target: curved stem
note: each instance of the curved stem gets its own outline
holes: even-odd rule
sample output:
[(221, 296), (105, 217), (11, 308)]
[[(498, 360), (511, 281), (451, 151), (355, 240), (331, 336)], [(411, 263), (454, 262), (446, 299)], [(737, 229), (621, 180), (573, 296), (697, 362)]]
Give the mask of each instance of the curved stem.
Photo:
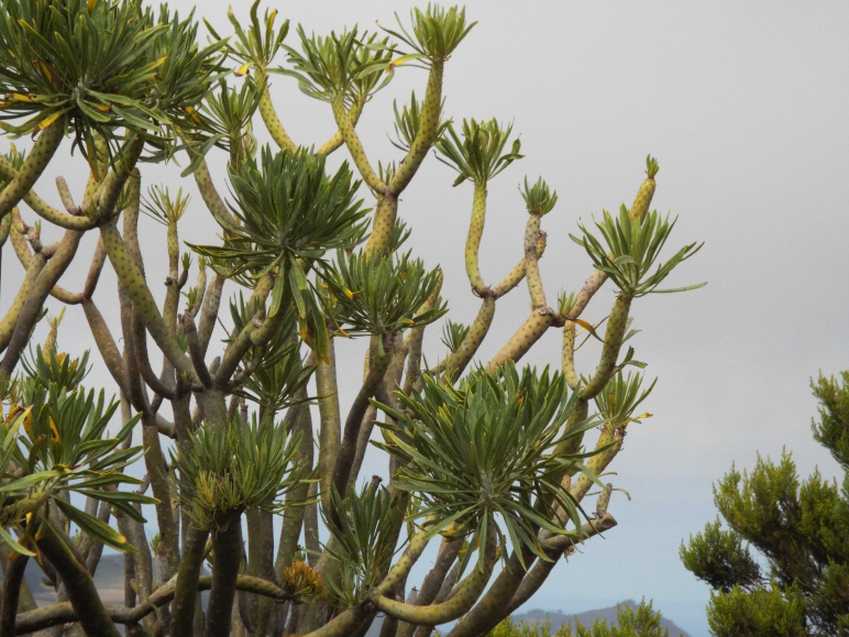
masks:
[(237, 512), (230, 515), (220, 528), (215, 529), (212, 534), (214, 558), (213, 573), (213, 583), (208, 605), (207, 628), (207, 637), (229, 637), (236, 588), (235, 586), (242, 555), (242, 542), (240, 524), (241, 513)]
[(375, 193), (383, 193), (387, 192), (387, 187), (374, 170), (367, 156), (359, 136), (354, 128), (354, 123), (352, 112), (348, 110), (344, 102), (344, 98), (340, 96), (334, 99), (331, 105), (340, 132), (351, 155), (352, 159), (364, 181)]
[(176, 578), (173, 594), (171, 635), (191, 635), (193, 630), (194, 615), (196, 604), (196, 599), (199, 589), (199, 579), (205, 553), (208, 531), (190, 526), (187, 532), (183, 554)]
[(435, 141), (440, 129), (439, 125), (442, 103), (442, 92), (444, 69), (444, 60), (434, 60), (429, 71), (427, 86), (420, 115), (420, 123), (419, 128), (407, 154), (399, 166), (389, 186), (390, 191), (396, 194), (400, 194), (410, 182)]
[(604, 342), (600, 359), (592, 378), (581, 390), (581, 397), (588, 400), (593, 398), (602, 390), (609, 380), (615, 369), (616, 363), (627, 325), (630, 306), (632, 301), (631, 297), (620, 293), (616, 298), (605, 329)]
[(0, 192), (0, 218), (5, 217), (20, 201), (29, 191), (44, 171), (60, 145), (64, 136), (66, 121), (64, 115), (40, 133), (34, 145), (30, 150), (17, 174), (9, 180)]
[(5, 575), (2, 594), (2, 606), (0, 606), (0, 637), (12, 637), (15, 633), (15, 624), (21, 587), (24, 579), (25, 568), (29, 560), (28, 556), (11, 551), (4, 567)]
[(86, 634), (107, 637), (120, 637), (120, 634), (104, 606), (91, 577), (66, 540), (56, 533), (49, 522), (43, 521), (35, 542), (39, 549), (56, 570), (63, 583), (72, 606)]
[(526, 225), (524, 244), (524, 250), (526, 266), (526, 277), (532, 308), (537, 309), (546, 307), (547, 303), (539, 268), (539, 260), (537, 256), (537, 246), (541, 234), (540, 227), (541, 217), (531, 213)]
[(465, 247), (465, 261), (466, 271), (473, 290), (479, 297), (486, 294), (486, 285), (481, 276), (479, 266), (479, 251), (485, 222), (487, 194), (486, 183), (480, 184), (476, 183), (474, 189), (472, 211)]

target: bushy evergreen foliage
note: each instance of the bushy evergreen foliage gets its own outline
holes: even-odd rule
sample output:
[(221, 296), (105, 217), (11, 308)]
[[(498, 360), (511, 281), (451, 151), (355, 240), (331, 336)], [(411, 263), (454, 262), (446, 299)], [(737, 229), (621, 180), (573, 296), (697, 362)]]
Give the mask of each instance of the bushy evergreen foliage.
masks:
[(761, 457), (751, 472), (733, 469), (715, 485), (715, 501), (725, 525), (718, 520), (709, 524), (680, 548), (684, 566), (714, 589), (708, 608), (708, 620), (712, 632), (719, 637), (792, 637), (810, 635), (829, 637), (849, 635), (849, 464), (849, 371), (835, 377), (819, 377), (811, 386), (819, 405), (819, 413), (812, 426), (815, 439), (831, 452), (844, 471), (842, 484), (826, 479), (817, 471), (801, 482), (790, 453), (785, 451), (777, 463)]

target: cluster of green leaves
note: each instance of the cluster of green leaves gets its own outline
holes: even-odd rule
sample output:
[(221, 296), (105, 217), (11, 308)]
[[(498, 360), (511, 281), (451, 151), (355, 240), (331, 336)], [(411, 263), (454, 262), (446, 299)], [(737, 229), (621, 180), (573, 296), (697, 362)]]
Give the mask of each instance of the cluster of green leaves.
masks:
[(614, 375), (595, 399), (599, 414), (604, 420), (617, 426), (625, 425), (638, 419), (633, 415), (637, 408), (648, 396), (658, 380), (656, 378), (647, 388), (643, 389), (643, 376), (638, 373), (623, 374), (621, 371)]
[(687, 291), (704, 287), (704, 283), (671, 289), (657, 289), (675, 267), (695, 254), (702, 247), (703, 243), (691, 243), (684, 246), (665, 262), (658, 264), (655, 272), (651, 272), (675, 224), (676, 219), (662, 218), (656, 210), (637, 220), (629, 216), (627, 208), (622, 205), (618, 217), (614, 218), (609, 212), (604, 211), (602, 221), (595, 224), (603, 239), (603, 244), (584, 224), (579, 224), (581, 237), (570, 235), (573, 240), (584, 248), (597, 269), (607, 274), (624, 294), (633, 297), (638, 297), (653, 293), (666, 293)]
[[(200, 143), (192, 147), (197, 157), (203, 157), (209, 148), (215, 145), (229, 152), (231, 164), (237, 164), (247, 157), (255, 157), (256, 143), (252, 133), (252, 121), (258, 105), (258, 93), (249, 82), (244, 82), (239, 91), (222, 80), (218, 82), (217, 90), (210, 90), (202, 106), (202, 113), (208, 123), (210, 130), (199, 138)], [(186, 174), (195, 168), (192, 164), (185, 170)], [(195, 142), (199, 140), (195, 134)]]
[(409, 252), (402, 255), (374, 256), (358, 253), (347, 255), (340, 250), (334, 271), (324, 278), (334, 296), (333, 314), (336, 321), (350, 333), (383, 335), (407, 328), (424, 326), (438, 319), (447, 312), (447, 306), (441, 300), (429, 306), (425, 305), (426, 301), (438, 294), (442, 277), (440, 269), (427, 270), (421, 260), (412, 258)]
[[(233, 388), (234, 392), (256, 403), (263, 413), (273, 414), (294, 404), (296, 395), (307, 383), (312, 371), (302, 360), (300, 346), (296, 336), (297, 326), (294, 312), (289, 308), (278, 316), (272, 327), (272, 332), (261, 346), (251, 346), (243, 357), (242, 367), (250, 372), (241, 376), (238, 387)], [(248, 308), (241, 291), (230, 303), (230, 310), (233, 327), (227, 340), (231, 340), (243, 330), (251, 325)]]
[[(812, 426), (815, 439), (829, 450), (833, 457), (849, 476), (849, 417), (849, 371), (843, 371), (837, 377), (819, 376), (812, 386), (813, 390), (820, 402), (819, 419), (813, 422)], [(845, 483), (845, 491), (849, 494), (849, 483)]]
[(173, 195), (168, 187), (152, 186), (148, 191), (147, 196), (142, 202), (142, 210), (147, 216), (164, 225), (175, 224), (181, 219), (188, 207), (190, 196), (179, 187)]
[(251, 288), (261, 276), (277, 269), (289, 277), (293, 291), (305, 289), (302, 280), (309, 267), (322, 264), (321, 260), (328, 250), (351, 248), (362, 240), (366, 230), (368, 210), (357, 196), (359, 185), (346, 162), (331, 176), (325, 174), (325, 159), (302, 150), (295, 153), (273, 152), (266, 146), (261, 151), (259, 161), (251, 159), (230, 170), (230, 180), (235, 201), (230, 207), (235, 219), (216, 218), (224, 231), (223, 246), (191, 246), (198, 252), (209, 258), (213, 268)]
[(566, 531), (553, 521), (555, 507), (562, 507), (574, 524), (580, 525), (579, 505), (560, 484), (559, 475), (588, 470), (579, 462), (585, 455), (553, 453), (556, 447), (596, 425), (592, 419), (564, 429), (576, 404), (561, 374), (543, 370), (540, 374), (528, 366), (520, 372), (512, 365), (505, 365), (495, 372), (476, 370), (455, 388), (426, 374), (421, 394), (399, 395), (400, 410), (381, 405), (398, 423), (382, 423), (386, 442), (378, 445), (402, 460), (394, 485), (423, 499), (421, 513), (439, 520), (436, 531), (451, 525), (484, 538), (494, 524), (502, 544), (506, 538), (498, 525), (499, 520), (520, 557), (525, 548), (548, 561), (536, 533), (539, 527), (559, 535)]
[[(405, 153), (409, 151), (420, 130), (421, 124), (421, 104), (417, 99), (414, 91), (412, 92), (409, 103), (399, 107), (397, 101), (393, 101), (395, 139), (390, 140), (394, 146)], [(449, 122), (441, 122), (436, 133), (437, 138), (441, 136)], [(441, 113), (443, 110), (444, 103), (440, 108)]]
[(299, 438), (269, 418), (259, 421), (255, 418), (251, 424), (235, 419), (223, 425), (206, 424), (192, 432), (189, 442), (171, 456), (178, 475), (180, 503), (196, 528), (211, 529), (228, 522), (232, 514), (242, 512), (249, 508), (273, 511), (282, 506), (281, 497), (301, 481), (307, 478), (297, 460)]
[(430, 64), (445, 62), (477, 23), (466, 21), (465, 9), (454, 6), (446, 8), (430, 3), (424, 10), (417, 8), (411, 9), (411, 30), (406, 29), (396, 12), (397, 29), (383, 29), (402, 42), (413, 51), (410, 56)]
[(332, 515), (322, 509), (322, 514), (333, 539), (324, 546), (328, 553), (335, 561), (342, 577), (337, 580), (327, 580), (335, 597), (349, 607), (361, 602), (380, 580), (394, 553), (395, 535), (399, 522), (399, 508), (388, 490), (374, 481), (363, 487), (359, 492), (352, 491), (344, 497), (334, 490), (332, 497)]
[(304, 150), (274, 153), (264, 146), (258, 161), (252, 158), (230, 167), (230, 178), (235, 203), (231, 205), (232, 218), (215, 218), (224, 231), (223, 245), (190, 245), (194, 250), (209, 259), (212, 268), (248, 287), (254, 287), (260, 278), (271, 275), (275, 280), (267, 316), (275, 318), (285, 299), (293, 302), (305, 333), (321, 348), (327, 337), (327, 328), (315, 282), (308, 275), (315, 270), (320, 277), (330, 265), (325, 255), (328, 250), (351, 249), (363, 239), (368, 223), (368, 210), (357, 196), (359, 182), (355, 180), (347, 163), (343, 163), (331, 177), (325, 173), (325, 159)]
[(19, 125), (3, 124), (5, 130), (20, 135), (32, 133), (65, 115), (75, 135), (75, 143), (86, 153), (93, 152), (95, 133), (111, 145), (125, 134), (123, 128), (144, 131), (149, 142), (163, 150), (172, 144), (175, 131), (204, 129), (208, 124), (196, 112), (212, 83), (223, 71), (223, 42), (217, 41), (202, 48), (197, 45), (197, 25), (192, 15), (182, 19), (163, 5), (157, 13), (139, 0), (85, 2), (81, 0), (7, 0), (0, 5), (0, 94), (5, 94), (0, 103), (0, 120), (26, 119)]
[(723, 528), (719, 519), (706, 525), (703, 531), (691, 536), (687, 545), (681, 545), (680, 556), (685, 567), (695, 573), (715, 590), (727, 592), (736, 586), (749, 590), (762, 583), (761, 570), (741, 536), (734, 532)]
[[(849, 525), (849, 479), (845, 474), (842, 486), (825, 479), (817, 472), (801, 482), (790, 454), (785, 451), (777, 463), (761, 457), (751, 472), (732, 469), (714, 487), (714, 499), (726, 527), (716, 520), (682, 546), (680, 553), (685, 566), (714, 589), (708, 609), (709, 624), (716, 635), (849, 635)], [(849, 430), (849, 374), (845, 373), (839, 378), (820, 378), (812, 386), (820, 404), (820, 418), (814, 425), (814, 434), (838, 460), (842, 459)], [(766, 568), (749, 552), (751, 547), (765, 560)]]
[(557, 193), (540, 176), (537, 181), (530, 185), (526, 176), (524, 182), (524, 186), (521, 192), (528, 213), (539, 216), (543, 216), (552, 210), (558, 201)]
[(468, 325), (450, 320), (447, 320), (443, 326), (441, 342), (452, 352), (457, 351), (470, 330)]
[(448, 123), (443, 133), (436, 143), (437, 158), (459, 174), (452, 185), (456, 186), (470, 179), (476, 186), (484, 186), (513, 162), (524, 157), (520, 154), (521, 142), (517, 137), (513, 140), (508, 151), (507, 146), (512, 130), (512, 125), (503, 126), (495, 118), (482, 122), (472, 119), (463, 119), (461, 133), (457, 133), (453, 123)]
[(378, 34), (361, 31), (356, 27), (338, 34), (332, 32), (328, 37), (309, 34), (299, 25), (297, 29), (301, 50), (285, 46), (291, 68), (274, 68), (274, 72), (290, 76), (296, 79), (302, 92), (314, 99), (331, 103), (341, 99), (350, 108), (357, 104), (361, 105), (390, 81), (392, 76), (385, 72), (390, 69), (390, 62), (393, 52), (387, 37), (380, 40)]
[[(228, 20), (234, 29), (236, 37), (235, 42), (228, 45), (229, 55), (246, 66), (240, 71), (240, 75), (247, 73), (250, 66), (257, 66), (264, 69), (271, 63), (282, 45), (289, 29), (289, 20), (284, 20), (278, 28), (276, 25), (277, 9), (266, 9), (261, 23), (258, 13), (260, 1), (254, 0), (250, 10), (250, 26), (248, 30), (244, 29), (231, 8), (228, 11)], [(208, 22), (206, 26), (217, 40), (223, 39)]]
[(114, 548), (124, 550), (128, 548), (126, 538), (99, 519), (71, 504), (70, 495), (75, 494), (102, 502), (140, 522), (145, 522), (137, 507), (156, 500), (135, 492), (118, 491), (120, 484), (139, 485), (142, 481), (124, 474), (125, 468), (139, 457), (142, 448), (126, 445), (138, 418), (128, 420), (113, 437), (108, 435), (107, 428), (118, 406), (117, 400), (107, 401), (103, 391), (86, 390), (79, 384), (87, 372), (86, 359), (76, 359), (37, 348), (32, 360), (25, 361), (24, 374), (17, 379), (5, 400), (9, 406), (3, 433), (0, 481), (0, 536), (6, 544), (19, 553), (34, 555), (26, 545), (40, 524), (49, 524), (48, 511), (57, 510), (84, 532)]
[[(737, 637), (743, 635), (755, 637), (809, 637), (811, 633), (805, 627), (805, 604), (802, 596), (795, 591), (782, 590), (778, 587), (754, 589), (750, 592), (736, 585), (728, 593), (712, 594), (708, 612), (708, 624), (712, 634), (718, 637)], [(829, 632), (822, 635), (842, 635), (846, 632), (833, 633)], [(848, 626), (844, 625), (844, 631)]]

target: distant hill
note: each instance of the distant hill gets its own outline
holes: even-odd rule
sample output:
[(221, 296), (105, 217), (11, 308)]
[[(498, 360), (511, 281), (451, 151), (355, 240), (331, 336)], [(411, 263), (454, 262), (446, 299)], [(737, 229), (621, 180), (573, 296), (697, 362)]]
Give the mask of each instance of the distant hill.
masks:
[[(105, 603), (123, 604), (124, 596), (123, 588), (124, 584), (124, 555), (104, 553), (99, 562), (95, 575), (95, 583)], [(29, 560), (25, 572), (25, 580), (35, 598), (40, 602), (52, 602), (55, 598), (52, 588), (44, 584), (44, 575), (35, 560)]]
[[(618, 609), (624, 606), (636, 609), (638, 604), (632, 600), (627, 600), (614, 606), (586, 611), (574, 614), (568, 614), (557, 611), (547, 611), (536, 609), (524, 613), (514, 614), (511, 619), (516, 623), (535, 624), (547, 623), (555, 630), (568, 623), (574, 631), (577, 622), (587, 627), (591, 626), (594, 622), (600, 619), (612, 624), (616, 623)], [(690, 637), (687, 632), (668, 619), (662, 618), (662, 625), (669, 631), (669, 637)], [(372, 625), (365, 637), (379, 637), (381, 622), (378, 618)]]
[[(627, 600), (611, 607), (590, 610), (575, 614), (567, 614), (557, 611), (547, 611), (536, 609), (523, 613), (513, 615), (512, 620), (517, 623), (535, 624), (540, 623), (548, 623), (554, 631), (566, 623), (574, 629), (577, 623), (582, 624), (587, 627), (591, 626), (596, 620), (603, 620), (612, 624), (616, 623), (618, 609), (624, 606), (636, 609), (639, 605), (632, 600)], [(688, 633), (669, 620), (663, 617), (662, 622), (663, 627), (667, 629), (670, 637), (689, 637)]]

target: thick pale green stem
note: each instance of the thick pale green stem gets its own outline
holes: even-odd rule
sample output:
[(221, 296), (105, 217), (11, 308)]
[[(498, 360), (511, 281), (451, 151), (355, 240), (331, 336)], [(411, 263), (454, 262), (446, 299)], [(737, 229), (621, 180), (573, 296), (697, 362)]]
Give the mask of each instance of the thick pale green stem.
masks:
[(562, 353), (562, 372), (567, 383), (573, 391), (577, 390), (580, 383), (580, 379), (575, 368), (574, 359), (576, 332), (576, 325), (574, 321), (565, 321), (563, 328)]
[[(504, 610), (523, 579), (525, 572), (517, 555), (513, 553), (508, 560), (494, 582), (473, 608), (466, 614), (448, 635), (448, 637), (477, 637), (485, 634), (504, 618)], [(529, 566), (535, 556), (528, 549), (524, 556), (524, 561)]]
[(127, 394), (127, 371), (125, 362), (100, 311), (91, 299), (86, 299), (82, 305), (89, 326), (96, 345), (106, 365), (107, 369), (123, 393)]
[(526, 268), (526, 277), (532, 308), (536, 310), (548, 306), (539, 269), (539, 261), (537, 255), (537, 246), (541, 234), (540, 229), (540, 216), (531, 214), (526, 225), (524, 244), (524, 249)]
[[(493, 293), (496, 298), (500, 298), (508, 293), (518, 285), (522, 281), (525, 276), (526, 270), (526, 261), (523, 257), (493, 289)], [(535, 253), (537, 259), (541, 258), (545, 250), (547, 242), (545, 233), (540, 233), (537, 241)]]
[(114, 208), (121, 192), (134, 170), (144, 146), (144, 135), (137, 133), (133, 133), (123, 147), (112, 170), (105, 177), (100, 184), (93, 199), (93, 205), (85, 205), (83, 211), (85, 215), (98, 221), (114, 216)]
[(356, 452), (358, 435), (363, 424), (364, 416), (370, 400), (375, 394), (377, 386), (382, 380), (391, 359), (392, 352), (389, 346), (389, 339), (376, 336), (374, 340), (378, 343), (383, 342), (383, 353), (378, 353), (378, 347), (372, 347), (369, 370), (361, 388), (354, 400), (345, 423), (344, 431), (334, 467), (334, 476), (333, 483), (338, 493), (344, 495), (353, 482), (352, 465)]
[[(287, 505), (284, 509), (277, 556), (274, 567), (275, 572), (279, 574), (283, 569), (291, 564), (297, 547), (306, 511), (305, 503), (308, 499), (309, 484), (305, 481), (300, 481), (286, 496)], [(299, 437), (299, 460), (306, 471), (312, 472), (314, 459), (312, 419), (309, 408), (306, 404), (307, 394), (306, 387), (302, 387), (296, 394), (296, 400), (302, 402), (291, 407), (286, 416), (285, 427)]]
[[(95, 227), (97, 221), (78, 214), (74, 214), (54, 208), (37, 195), (33, 190), (29, 190), (23, 197), (23, 201), (40, 217), (62, 228), (84, 231)], [(17, 177), (18, 171), (9, 160), (4, 157), (0, 156), (0, 181), (11, 181)]]
[[(435, 600), (450, 568), (457, 557), (464, 542), (462, 539), (449, 539), (445, 538), (440, 545), (434, 565), (426, 576), (415, 598), (407, 602), (416, 605), (427, 605)], [(405, 622), (398, 625), (396, 637), (411, 637), (416, 628), (415, 624)]]
[(551, 560), (538, 560), (523, 579), (510, 601), (504, 613), (505, 617), (515, 611), (535, 594), (546, 580), (558, 562), (558, 557), (568, 551), (574, 550), (575, 546), (595, 536), (616, 526), (617, 522), (608, 512), (596, 519), (592, 520), (584, 524), (578, 529), (566, 535), (555, 537), (552, 548), (547, 548), (546, 553)]
[(16, 175), (9, 180), (0, 192), (0, 218), (5, 217), (20, 201), (27, 194), (44, 171), (60, 145), (64, 135), (66, 122), (64, 117), (60, 117), (58, 120), (41, 132)]
[(338, 393), (335, 358), (335, 347), (332, 339), (328, 345), (328, 360), (319, 360), (315, 373), (320, 417), (318, 475), (322, 507), (328, 512), (332, 510), (330, 497), (336, 462), (339, 451), (341, 432), (341, 422)]
[(444, 60), (434, 60), (429, 71), (427, 86), (420, 114), (420, 123), (419, 128), (407, 154), (399, 166), (389, 186), (390, 191), (398, 195), (406, 188), (438, 136), (442, 102), (442, 90), (444, 70)]
[(380, 255), (385, 254), (389, 251), (397, 215), (397, 198), (393, 195), (378, 196), (371, 232), (363, 252), (368, 255)]
[[(259, 112), (270, 135), (280, 149), (289, 152), (295, 152), (299, 145), (290, 137), (279, 117), (270, 95), (267, 73), (262, 69), (257, 69), (257, 83), (260, 88)], [(341, 133), (338, 129), (331, 137), (318, 147), (315, 152), (318, 156), (327, 156), (340, 147), (345, 142)], [(352, 125), (356, 125), (362, 110), (362, 101), (358, 100), (351, 110)]]
[[(590, 471), (596, 475), (600, 475), (613, 460), (622, 448), (625, 432), (625, 426), (606, 423), (596, 443), (595, 454), (588, 460), (587, 464)], [(581, 502), (588, 492), (594, 482), (585, 474), (581, 474), (570, 489), (570, 493), (577, 502)]]
[(364, 181), (375, 193), (387, 193), (387, 187), (371, 166), (361, 141), (354, 127), (353, 114), (346, 108), (343, 96), (333, 99), (332, 106), (333, 113), (340, 132), (351, 155), (352, 159)]
[(205, 159), (200, 159), (194, 172), (195, 181), (202, 198), (208, 209), (214, 218), (222, 225), (235, 225), (236, 221), (226, 204), (218, 192), (212, 179)]
[(617, 296), (607, 322), (604, 338), (604, 343), (600, 359), (592, 378), (581, 391), (581, 397), (588, 400), (594, 398), (605, 386), (610, 379), (614, 371), (624, 335), (627, 327), (629, 309), (632, 298), (621, 293)]
[(153, 493), (158, 501), (155, 507), (161, 543), (159, 552), (163, 557), (165, 573), (161, 573), (165, 579), (170, 578), (177, 570), (179, 566), (179, 541), (177, 527), (177, 522), (172, 505), (172, 486), (168, 476), (168, 469), (160, 441), (158, 428), (155, 415), (151, 414), (142, 414), (142, 438), (145, 449), (144, 460)]
[(392, 599), (383, 595), (373, 597), (374, 604), (381, 610), (405, 622), (423, 625), (436, 625), (455, 620), (468, 611), (479, 597), (490, 578), (496, 559), (496, 551), (494, 538), (490, 538), (483, 563), (478, 563), (471, 572), (456, 588), (449, 598), (442, 602), (419, 606)]
[(544, 307), (543, 309), (534, 311), (522, 325), (487, 364), (487, 370), (492, 371), (504, 364), (510, 362), (517, 362), (545, 332), (554, 323), (556, 318), (553, 312)]
[(292, 140), (278, 116), (270, 95), (269, 84), (269, 79), (267, 73), (261, 69), (257, 69), (257, 76), (256, 80), (260, 96), (259, 103), (259, 111), (263, 121), (269, 133), (280, 149), (291, 153), (297, 151), (297, 144)]
[(488, 332), (493, 320), (496, 306), (496, 301), (494, 297), (488, 296), (483, 299), (477, 315), (471, 324), (463, 340), (456, 350), (447, 357), (443, 364), (446, 381), (452, 382), (460, 376), (479, 348)]
[(10, 338), (0, 366), (0, 373), (4, 377), (11, 375), (29, 341), (32, 329), (38, 320), (45, 300), (70, 264), (77, 250), (82, 234), (76, 231), (66, 230), (62, 238), (56, 245), (55, 249), (29, 289), (28, 297), (19, 313), (15, 328)]
[(486, 183), (480, 184), (476, 183), (474, 189), (472, 211), (464, 252), (466, 271), (472, 287), (477, 295), (482, 296), (486, 293), (486, 285), (481, 276), (479, 266), (479, 252), (482, 235), (485, 223), (487, 194)]
[(155, 301), (139, 268), (114, 225), (110, 223), (101, 228), (103, 243), (121, 286), (133, 303), (134, 309), (142, 319), (163, 353), (180, 372), (191, 378), (195, 376), (194, 369), (191, 362), (167, 328)]
[(648, 171), (646, 178), (641, 185), (636, 195), (629, 212), (630, 218), (638, 220), (642, 219), (648, 211), (654, 194), (656, 189), (655, 172)]
[(430, 539), (430, 535), (425, 531), (420, 531), (412, 536), (404, 553), (398, 560), (389, 570), (386, 575), (380, 583), (375, 589), (373, 596), (378, 597), (386, 594), (393, 590), (399, 583), (405, 580), (411, 569), (420, 557), (422, 552), (426, 547)]
[(176, 337), (177, 329), (177, 315), (180, 297), (179, 274), (179, 264), (180, 254), (177, 222), (174, 220), (167, 223), (167, 248), (169, 272), (166, 282), (166, 294), (163, 306), (163, 317), (167, 329)]
[(30, 291), (38, 277), (46, 262), (44, 258), (41, 254), (37, 254), (30, 261), (20, 287), (5, 315), (0, 320), (0, 351), (5, 350), (11, 338), (18, 321), (20, 313), (30, 295)]
[(316, 629), (302, 635), (301, 637), (350, 637), (353, 631), (357, 629), (363, 620), (368, 616), (369, 612), (363, 605), (358, 605), (341, 613), (322, 626)]

